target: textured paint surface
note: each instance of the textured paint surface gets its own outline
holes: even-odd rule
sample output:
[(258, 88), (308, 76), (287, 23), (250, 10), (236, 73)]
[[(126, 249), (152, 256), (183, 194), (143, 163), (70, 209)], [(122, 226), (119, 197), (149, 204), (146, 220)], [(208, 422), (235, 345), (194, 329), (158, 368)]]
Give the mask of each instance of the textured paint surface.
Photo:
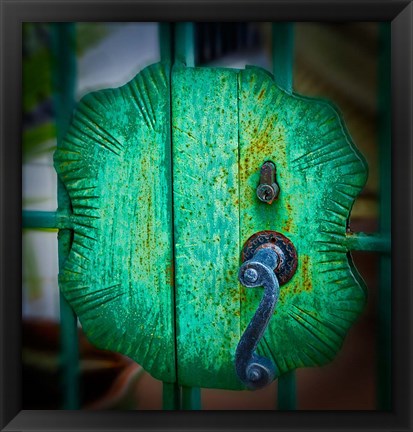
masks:
[[(366, 164), (354, 146), (337, 111), (328, 103), (295, 95), (291, 96), (277, 87), (268, 73), (257, 68), (250, 68), (240, 72), (239, 110), (240, 152), (240, 214), (241, 242), (245, 242), (255, 232), (269, 229), (281, 232), (294, 243), (298, 256), (298, 267), (295, 275), (280, 291), (280, 297), (273, 317), (258, 350), (259, 354), (270, 357), (275, 363), (281, 374), (299, 367), (325, 364), (334, 358), (341, 346), (346, 333), (365, 305), (365, 291), (363, 282), (347, 258), (346, 237), (347, 220), (354, 200), (365, 183), (367, 174)], [(271, 206), (261, 203), (255, 195), (260, 167), (268, 159), (276, 164), (280, 196)], [(246, 327), (259, 302), (260, 294), (255, 291), (244, 289), (241, 308), (242, 328)]]
[[(240, 285), (237, 278), (242, 244), (254, 233), (264, 230), (277, 230), (292, 241), (298, 253), (298, 268), (292, 279), (281, 287), (279, 301), (257, 353), (273, 360), (281, 375), (298, 367), (324, 364), (334, 358), (341, 346), (347, 331), (361, 311), (365, 302), (364, 284), (348, 257), (347, 222), (354, 199), (365, 183), (367, 172), (365, 162), (355, 148), (337, 111), (328, 103), (285, 93), (275, 85), (270, 74), (257, 68), (249, 68), (243, 71), (175, 66), (172, 71), (172, 121), (170, 115), (168, 70), (159, 64), (142, 71), (132, 82), (119, 89), (101, 91), (84, 98), (78, 108), (68, 135), (55, 157), (57, 170), (68, 190), (75, 216), (71, 218), (74, 229), (73, 247), (59, 278), (62, 290), (80, 317), (86, 333), (97, 346), (121, 352), (133, 358), (158, 379), (187, 386), (244, 389), (235, 372), (235, 351), (240, 338), (256, 309), (263, 293), (261, 288), (248, 290)], [(269, 159), (276, 164), (280, 196), (270, 205), (259, 201), (256, 195), (261, 165)], [(171, 175), (171, 127), (172, 136), (173, 179)], [(175, 271), (171, 264), (174, 245)]]
[(235, 374), (234, 361), (235, 350), (240, 338), (240, 310), (239, 285), (237, 279), (239, 264), (238, 120), (237, 95), (237, 75), (234, 71), (199, 68), (174, 67), (172, 77), (172, 119), (174, 198), (176, 308), (177, 330), (178, 378), (180, 383), (186, 386), (237, 388), (240, 382)]
[(175, 359), (173, 310), (171, 190), (170, 157), (170, 101), (169, 68), (159, 64), (147, 68), (126, 85), (118, 89), (110, 89), (89, 94), (82, 99), (78, 106), (68, 133), (61, 147), (55, 152), (55, 167), (69, 194), (73, 212), (73, 245), (59, 277), (59, 282), (63, 293), (75, 310), (90, 341), (98, 347), (120, 352), (134, 359), (158, 379), (171, 382), (175, 381)]

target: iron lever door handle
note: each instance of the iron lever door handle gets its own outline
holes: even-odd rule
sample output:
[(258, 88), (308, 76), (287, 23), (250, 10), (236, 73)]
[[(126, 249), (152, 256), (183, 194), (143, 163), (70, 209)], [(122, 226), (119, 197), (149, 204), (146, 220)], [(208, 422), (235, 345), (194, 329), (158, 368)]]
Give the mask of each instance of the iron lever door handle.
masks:
[(272, 382), (276, 374), (276, 367), (270, 359), (257, 355), (255, 351), (264, 333), (273, 314), (280, 290), (279, 283), (274, 271), (278, 264), (279, 258), (276, 252), (271, 247), (263, 247), (255, 252), (252, 258), (241, 265), (238, 278), (243, 286), (250, 288), (264, 286), (264, 294), (256, 311), (252, 319), (243, 334), (239, 342), (236, 350), (235, 359), (236, 372), (241, 381), (250, 389), (258, 389), (263, 387)]

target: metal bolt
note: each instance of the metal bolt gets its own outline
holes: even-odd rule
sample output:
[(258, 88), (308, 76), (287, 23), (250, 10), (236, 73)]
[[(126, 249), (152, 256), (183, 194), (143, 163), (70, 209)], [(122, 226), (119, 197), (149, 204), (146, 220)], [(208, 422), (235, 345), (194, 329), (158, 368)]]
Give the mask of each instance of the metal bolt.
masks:
[(248, 283), (252, 283), (256, 282), (258, 278), (258, 274), (256, 270), (252, 268), (249, 268), (245, 270), (244, 275), (244, 280)]

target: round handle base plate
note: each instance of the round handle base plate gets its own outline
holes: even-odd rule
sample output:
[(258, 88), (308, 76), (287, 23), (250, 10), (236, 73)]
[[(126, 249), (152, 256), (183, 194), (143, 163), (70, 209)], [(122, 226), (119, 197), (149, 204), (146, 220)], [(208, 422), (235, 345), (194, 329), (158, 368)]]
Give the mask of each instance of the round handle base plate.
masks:
[(274, 270), (280, 285), (287, 283), (291, 279), (295, 272), (297, 267), (297, 252), (292, 242), (285, 236), (279, 232), (266, 230), (268, 231), (261, 231), (254, 234), (247, 240), (243, 247), (241, 258), (242, 262), (249, 260), (253, 257), (255, 252), (260, 249), (266, 247), (272, 248), (277, 254), (279, 258), (278, 266)]

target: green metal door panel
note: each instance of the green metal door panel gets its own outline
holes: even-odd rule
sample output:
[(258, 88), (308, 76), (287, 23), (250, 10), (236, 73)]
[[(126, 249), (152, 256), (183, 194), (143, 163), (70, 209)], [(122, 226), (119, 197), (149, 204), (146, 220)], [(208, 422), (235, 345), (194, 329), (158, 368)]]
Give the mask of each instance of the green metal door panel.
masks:
[(96, 92), (85, 96), (79, 104), (68, 132), (61, 147), (55, 152), (55, 167), (69, 194), (73, 213), (72, 219), (74, 236), (71, 251), (59, 276), (59, 284), (64, 295), (73, 307), (80, 320), (86, 335), (96, 346), (129, 355), (160, 380), (175, 382), (175, 359), (173, 309), (172, 250), (170, 131), (170, 100), (169, 67), (158, 63), (146, 69), (123, 87)]
[(240, 337), (240, 286), (237, 279), (239, 264), (239, 205), (238, 162), (238, 77), (237, 71), (217, 69), (174, 67), (172, 77), (173, 188), (174, 200), (176, 311), (178, 370), (178, 383), (188, 386), (217, 387), (232, 389), (241, 388), (234, 367), (234, 353)]
[[(73, 246), (59, 278), (62, 291), (79, 316), (86, 334), (97, 346), (126, 354), (138, 362), (156, 378), (186, 386), (238, 389), (246, 388), (236, 375), (235, 362), (236, 348), (262, 297), (263, 288), (246, 289), (237, 282), (242, 246), (251, 235), (264, 230), (278, 231), (290, 239), (297, 249), (298, 265), (295, 275), (282, 287), (275, 310), (257, 352), (273, 360), (277, 368), (277, 376), (299, 367), (325, 364), (336, 355), (349, 328), (365, 304), (364, 284), (349, 258), (346, 234), (348, 217), (355, 198), (365, 183), (367, 171), (365, 162), (354, 146), (336, 109), (326, 102), (288, 94), (276, 86), (270, 74), (258, 68), (242, 70), (191, 68), (176, 63), (169, 81), (170, 68), (159, 63), (147, 68), (121, 89), (99, 91), (85, 97), (80, 103), (62, 147), (55, 154), (56, 169), (68, 191), (72, 206)], [(259, 201), (256, 194), (262, 164), (269, 160), (276, 164), (280, 196), (270, 205)]]
[[(281, 374), (298, 367), (322, 365), (334, 358), (341, 346), (346, 333), (365, 305), (364, 284), (349, 260), (345, 243), (347, 222), (354, 200), (365, 184), (367, 173), (366, 164), (352, 142), (336, 109), (327, 102), (288, 94), (276, 86), (267, 72), (256, 68), (249, 68), (240, 72), (239, 140), (240, 152), (240, 223), (242, 244), (254, 233), (264, 230), (275, 230), (287, 236), (294, 243), (298, 256), (298, 265), (296, 273), (291, 280), (281, 287), (279, 299), (268, 328), (258, 348), (258, 353), (272, 359)], [(259, 180), (260, 167), (267, 160), (274, 161), (277, 171), (276, 179), (280, 189), (279, 198), (270, 205), (259, 201), (255, 193)], [(241, 328), (245, 329), (256, 309), (262, 294), (259, 289), (242, 289)]]

